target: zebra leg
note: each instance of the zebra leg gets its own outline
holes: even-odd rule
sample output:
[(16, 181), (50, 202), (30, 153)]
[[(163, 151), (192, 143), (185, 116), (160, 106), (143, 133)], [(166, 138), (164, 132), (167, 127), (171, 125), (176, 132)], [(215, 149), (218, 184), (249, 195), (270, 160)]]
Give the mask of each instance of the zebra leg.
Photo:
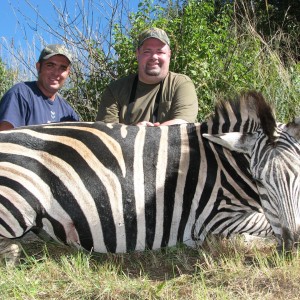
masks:
[(238, 241), (243, 242), (243, 244), (249, 247), (260, 247), (276, 245), (276, 240), (272, 229), (270, 224), (263, 213), (254, 211), (242, 214), (236, 215), (236, 217), (231, 220), (231, 226), (228, 227), (232, 230), (228, 233), (228, 238), (233, 241), (237, 240)]
[(270, 224), (266, 218), (264, 213), (256, 211), (234, 212), (225, 213), (222, 211), (217, 214), (207, 223), (205, 223), (205, 216), (199, 216), (195, 224), (192, 229), (192, 240), (199, 245), (205, 241), (208, 236), (218, 236), (228, 238), (233, 237), (237, 235), (252, 236), (257, 236), (262, 238), (273, 237), (274, 235), (273, 231)]
[(1, 237), (3, 238), (0, 238), (0, 260), (6, 262), (4, 263), (8, 266), (13, 266), (19, 263), (22, 248), (20, 243), (15, 240)]
[(255, 211), (247, 211), (245, 212), (230, 212), (230, 214), (219, 213), (213, 220), (213, 225), (218, 221), (218, 225), (212, 232), (210, 229), (210, 233), (215, 234), (219, 234), (229, 238), (236, 235), (255, 236), (264, 238), (265, 237), (270, 237), (274, 236), (273, 230), (264, 213)]
[(244, 236), (248, 236), (266, 238), (270, 238), (274, 237), (274, 234), (271, 226), (264, 213), (260, 212), (253, 211), (245, 213), (244, 213), (239, 216), (237, 214), (235, 227), (234, 234), (243, 234)]

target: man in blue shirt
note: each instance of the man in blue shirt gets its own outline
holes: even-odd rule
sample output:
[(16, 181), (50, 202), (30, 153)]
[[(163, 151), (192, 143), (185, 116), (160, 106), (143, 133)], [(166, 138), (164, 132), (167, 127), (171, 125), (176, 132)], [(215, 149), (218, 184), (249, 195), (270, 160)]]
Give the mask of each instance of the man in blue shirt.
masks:
[(59, 95), (58, 91), (63, 85), (69, 75), (72, 58), (70, 52), (62, 45), (53, 44), (45, 47), (42, 51), (36, 66), (38, 77), (37, 81), (27, 82), (22, 82), (15, 85), (5, 93), (0, 102), (0, 130), (6, 130), (21, 126), (43, 124), (55, 122), (72, 121), (79, 121), (79, 117), (67, 101)]

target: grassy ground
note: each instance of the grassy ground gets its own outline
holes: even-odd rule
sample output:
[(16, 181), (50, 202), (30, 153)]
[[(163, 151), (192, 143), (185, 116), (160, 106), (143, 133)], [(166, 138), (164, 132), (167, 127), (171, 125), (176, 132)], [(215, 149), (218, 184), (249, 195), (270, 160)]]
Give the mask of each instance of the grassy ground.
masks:
[(27, 256), (18, 267), (10, 268), (3, 265), (0, 269), (0, 299), (130, 299), (187, 299), (191, 300), (208, 299), (299, 299), (300, 289), (300, 270), (299, 266), (300, 260), (298, 251), (289, 257), (283, 257), (275, 251), (274, 245), (268, 244), (257, 247), (251, 247), (239, 241), (230, 241), (225, 240), (211, 243), (202, 249), (191, 249), (181, 246), (160, 250), (126, 254), (109, 254), (93, 256), (73, 250), (67, 247), (48, 242), (32, 241), (24, 244), (24, 249)]

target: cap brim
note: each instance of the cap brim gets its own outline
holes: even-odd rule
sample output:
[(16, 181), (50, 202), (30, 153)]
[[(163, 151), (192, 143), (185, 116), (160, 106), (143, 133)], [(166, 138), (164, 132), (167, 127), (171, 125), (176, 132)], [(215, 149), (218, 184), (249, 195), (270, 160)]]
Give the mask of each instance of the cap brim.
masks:
[(43, 58), (41, 59), (46, 60), (56, 55), (61, 55), (67, 58), (71, 64), (71, 61), (69, 57), (64, 54), (58, 53), (52, 53), (50, 54), (49, 54), (43, 57)]

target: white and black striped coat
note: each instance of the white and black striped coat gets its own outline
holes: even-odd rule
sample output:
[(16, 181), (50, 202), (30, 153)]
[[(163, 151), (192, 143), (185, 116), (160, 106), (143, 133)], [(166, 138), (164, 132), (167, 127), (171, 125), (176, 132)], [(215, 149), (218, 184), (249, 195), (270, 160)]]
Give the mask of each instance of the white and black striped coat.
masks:
[[(135, 250), (152, 249), (174, 245), (179, 242), (192, 246), (203, 242), (208, 233), (226, 235), (245, 233), (264, 236), (271, 234), (275, 225), (264, 212), (251, 167), (251, 152), (239, 153), (240, 149), (227, 150), (228, 144), (219, 141), (224, 137), (209, 135), (203, 138), (204, 133), (214, 134), (223, 132), (258, 133), (267, 136), (261, 129), (262, 123), (258, 111), (270, 109), (259, 94), (249, 93), (236, 102), (225, 102), (217, 106), (214, 117), (203, 123), (155, 127), (126, 126), (118, 124), (90, 123), (62, 123), (27, 127), (0, 133), (0, 235), (6, 238), (16, 238), (31, 230), (37, 231), (43, 229), (56, 240), (97, 252), (126, 252)], [(213, 139), (222, 145), (213, 144), (207, 139)]]

